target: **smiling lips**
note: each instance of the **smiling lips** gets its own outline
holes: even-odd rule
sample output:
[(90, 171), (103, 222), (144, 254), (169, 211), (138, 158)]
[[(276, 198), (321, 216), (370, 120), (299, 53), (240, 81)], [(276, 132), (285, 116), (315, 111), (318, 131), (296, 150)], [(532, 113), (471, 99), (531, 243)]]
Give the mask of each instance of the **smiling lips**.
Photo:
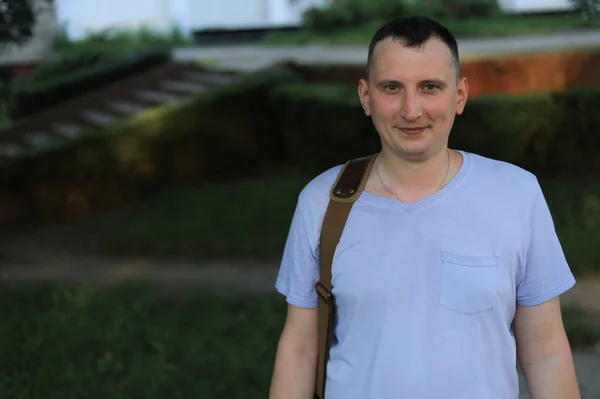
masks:
[(403, 127), (399, 128), (404, 134), (412, 136), (418, 135), (423, 132), (428, 128), (426, 127)]

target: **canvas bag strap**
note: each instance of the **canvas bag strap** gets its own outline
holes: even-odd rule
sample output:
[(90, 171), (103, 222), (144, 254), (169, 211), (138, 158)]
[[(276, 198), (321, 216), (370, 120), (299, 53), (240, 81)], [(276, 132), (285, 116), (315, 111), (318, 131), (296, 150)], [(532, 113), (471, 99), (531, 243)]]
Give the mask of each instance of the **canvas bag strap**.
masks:
[(333, 336), (334, 298), (332, 294), (332, 272), (331, 268), (334, 254), (353, 204), (363, 191), (374, 162), (377, 155), (359, 158), (348, 161), (341, 170), (330, 192), (330, 200), (324, 218), (321, 231), (320, 246), (320, 280), (316, 286), (318, 297), (318, 356), (317, 373), (315, 387), (315, 398), (324, 399), (326, 374), (326, 369), (331, 341)]

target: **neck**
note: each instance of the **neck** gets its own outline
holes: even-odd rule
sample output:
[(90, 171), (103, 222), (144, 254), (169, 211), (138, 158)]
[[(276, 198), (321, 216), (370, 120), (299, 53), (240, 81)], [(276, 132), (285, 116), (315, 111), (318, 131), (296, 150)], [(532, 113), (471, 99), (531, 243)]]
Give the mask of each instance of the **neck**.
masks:
[[(380, 157), (380, 172), (385, 183), (388, 187), (399, 195), (407, 198), (414, 197), (419, 197), (430, 194), (437, 191), (446, 175), (448, 168), (448, 151), (445, 147), (425, 160), (417, 161), (411, 160), (397, 155), (391, 152), (383, 151)], [(451, 171), (455, 169), (454, 162), (451, 162)], [(450, 172), (444, 184), (446, 184), (450, 178)]]

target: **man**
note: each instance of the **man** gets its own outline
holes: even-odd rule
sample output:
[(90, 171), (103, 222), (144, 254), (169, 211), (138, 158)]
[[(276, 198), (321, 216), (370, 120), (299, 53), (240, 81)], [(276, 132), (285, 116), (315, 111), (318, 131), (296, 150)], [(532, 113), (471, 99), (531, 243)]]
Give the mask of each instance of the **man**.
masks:
[[(367, 75), (359, 84), (358, 92), (365, 114), (372, 119), (383, 146), (361, 196), (353, 206), (334, 257), (332, 268), (333, 293), (336, 298), (336, 321), (327, 372), (326, 399), (377, 399), (381, 398), (440, 399), (517, 399), (519, 395), (516, 365), (518, 360), (533, 399), (579, 399), (571, 351), (564, 331), (558, 296), (576, 284), (554, 230), (552, 219), (536, 176), (513, 165), (447, 147), (454, 117), (464, 111), (469, 89), (466, 78), (460, 76), (457, 43), (449, 31), (432, 19), (413, 17), (390, 22), (377, 31), (369, 48)], [(338, 165), (314, 178), (300, 193), (275, 287), (287, 298), (288, 312), (277, 351), (270, 395), (272, 399), (312, 399), (317, 355), (317, 294), (314, 287), (319, 277), (318, 251), (320, 230), (331, 188), (343, 165)], [(480, 135), (485, 135), (486, 127), (481, 125)]]

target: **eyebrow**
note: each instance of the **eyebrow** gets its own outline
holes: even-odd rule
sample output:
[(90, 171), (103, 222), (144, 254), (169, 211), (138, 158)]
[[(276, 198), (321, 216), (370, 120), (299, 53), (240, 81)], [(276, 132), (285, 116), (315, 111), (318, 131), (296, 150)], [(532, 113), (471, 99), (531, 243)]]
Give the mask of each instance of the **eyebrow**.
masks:
[[(434, 84), (432, 85), (437, 85), (442, 87), (446, 87), (448, 85), (447, 84), (444, 80), (436, 78), (431, 78), (433, 79), (426, 79), (419, 82), (419, 84), (423, 85)], [(400, 86), (404, 86), (402, 83), (396, 80), (392, 79), (384, 79), (380, 81), (379, 80), (379, 85), (383, 86), (384, 85), (391, 85), (389, 84)]]

